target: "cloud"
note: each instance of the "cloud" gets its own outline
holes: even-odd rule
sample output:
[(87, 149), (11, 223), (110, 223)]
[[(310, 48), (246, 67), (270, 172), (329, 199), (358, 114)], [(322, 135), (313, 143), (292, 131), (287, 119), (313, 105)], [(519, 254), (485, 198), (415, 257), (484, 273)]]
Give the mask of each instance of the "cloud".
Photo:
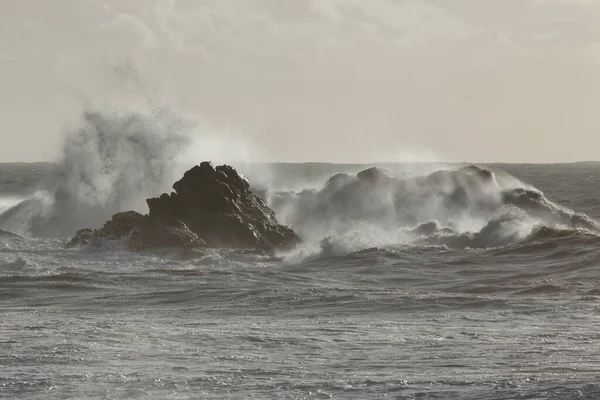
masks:
[(534, 4), (545, 5), (552, 4), (565, 5), (574, 6), (572, 5), (581, 6), (598, 6), (598, 1), (596, 0), (534, 0)]
[[(14, 61), (0, 63), (2, 75), (12, 77), (6, 82), (0, 118), (2, 129), (23, 138), (20, 152), (28, 157), (50, 151), (52, 139), (49, 135), (34, 141), (36, 132), (55, 132), (62, 121), (76, 113), (80, 93), (115, 104), (131, 104), (124, 92), (172, 99), (185, 111), (198, 112), (211, 125), (242, 131), (281, 160), (373, 160), (381, 148), (403, 148), (402, 143), (421, 144), (448, 158), (459, 159), (525, 159), (566, 159), (600, 145), (585, 135), (596, 135), (598, 125), (593, 105), (599, 103), (600, 61), (600, 2), (578, 0), (507, 0), (493, 4), (478, 0), (105, 0), (76, 1), (66, 0), (53, 2), (13, 1), (0, 3), (0, 52)], [(525, 137), (532, 143), (544, 142), (546, 136), (559, 135), (564, 126), (574, 126), (569, 131), (582, 145), (534, 153), (513, 144)], [(124, 77), (135, 75), (135, 84), (130, 87), (105, 75), (125, 59), (136, 73), (117, 71)], [(33, 109), (38, 113), (35, 119), (29, 118)], [(11, 157), (14, 150), (2, 150)]]
[(468, 25), (442, 8), (422, 0), (403, 1), (387, 0), (375, 0), (367, 2), (356, 0), (314, 0), (310, 1), (268, 0), (258, 0), (251, 3), (243, 0), (220, 1), (212, 0), (191, 3), (174, 0), (158, 0), (154, 8), (156, 24), (177, 49), (186, 52), (205, 52), (222, 53), (226, 51), (260, 52), (270, 48), (275, 52), (292, 52), (308, 48), (368, 46), (372, 45), (387, 46), (408, 46), (424, 44), (436, 41), (450, 41), (467, 37), (470, 32)]
[(121, 29), (131, 33), (136, 37), (138, 43), (140, 43), (144, 48), (149, 49), (155, 47), (157, 41), (156, 36), (152, 29), (148, 26), (144, 20), (138, 16), (124, 13), (117, 13), (110, 22), (106, 23), (100, 24), (99, 29), (104, 30)]
[[(421, 45), (437, 41), (451, 41), (468, 37), (470, 33), (470, 27), (464, 21), (452, 15), (443, 8), (424, 1), (404, 1), (376, 0), (369, 2), (354, 0), (347, 0), (334, 3), (344, 25), (351, 27), (355, 36), (363, 36), (366, 27), (377, 33), (371, 36), (377, 42), (404, 45)], [(346, 32), (342, 29), (336, 33), (342, 37)]]

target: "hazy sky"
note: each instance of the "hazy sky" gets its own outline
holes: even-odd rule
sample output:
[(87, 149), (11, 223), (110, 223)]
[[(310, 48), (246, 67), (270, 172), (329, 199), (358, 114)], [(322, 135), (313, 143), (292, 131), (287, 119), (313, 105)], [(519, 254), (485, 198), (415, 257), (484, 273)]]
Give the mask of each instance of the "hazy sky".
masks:
[(111, 0), (0, 0), (0, 162), (46, 160), (57, 158), (66, 122), (75, 123), (85, 104), (137, 108), (135, 98), (164, 101), (174, 113), (190, 114), (221, 132), (237, 132), (262, 149), (269, 159), (285, 161), (342, 161), (406, 160), (409, 156), (447, 160), (541, 162), (600, 159), (600, 0)]

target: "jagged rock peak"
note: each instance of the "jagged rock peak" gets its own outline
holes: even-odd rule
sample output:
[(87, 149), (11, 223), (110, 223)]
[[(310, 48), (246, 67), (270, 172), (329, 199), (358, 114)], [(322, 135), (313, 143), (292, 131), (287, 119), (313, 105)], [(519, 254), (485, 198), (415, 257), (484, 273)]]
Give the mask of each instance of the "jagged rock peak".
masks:
[(260, 197), (250, 191), (250, 185), (247, 179), (233, 167), (225, 165), (215, 167), (209, 162), (203, 162), (186, 172), (181, 179), (173, 184), (174, 192), (147, 199), (149, 214), (144, 215), (131, 211), (115, 214), (112, 220), (106, 223), (102, 229), (95, 231), (85, 230), (79, 231), (72, 244), (85, 243), (97, 237), (112, 239), (128, 236), (131, 249), (142, 249), (167, 246), (194, 247), (218, 247), (263, 250), (289, 249), (299, 244), (300, 240), (294, 231), (285, 226), (278, 224), (274, 213)]

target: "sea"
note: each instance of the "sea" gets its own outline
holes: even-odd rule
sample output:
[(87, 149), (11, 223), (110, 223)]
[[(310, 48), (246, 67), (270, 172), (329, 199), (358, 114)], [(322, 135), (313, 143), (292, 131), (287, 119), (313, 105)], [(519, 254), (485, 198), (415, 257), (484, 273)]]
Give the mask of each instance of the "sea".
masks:
[[(272, 254), (227, 249), (202, 251), (192, 257), (172, 248), (130, 253), (118, 241), (80, 247), (65, 246), (78, 228), (99, 227), (115, 212), (130, 209), (146, 212), (144, 199), (170, 189), (176, 174), (204, 160), (189, 160), (176, 168), (149, 157), (116, 157), (113, 147), (97, 157), (88, 152), (70, 152), (59, 162), (0, 164), (0, 229), (16, 234), (0, 234), (0, 399), (596, 399), (600, 398), (600, 231), (595, 228), (600, 220), (600, 163), (476, 165), (492, 170), (498, 183), (495, 190), (527, 190), (550, 211), (542, 215), (516, 202), (493, 213), (469, 208), (458, 217), (444, 208), (446, 203), (411, 205), (411, 218), (400, 224), (376, 211), (390, 205), (375, 195), (359, 223), (345, 224), (341, 215), (334, 223), (305, 204), (325, 187), (329, 178), (341, 172), (351, 177), (375, 164), (402, 180), (460, 168), (468, 164), (418, 163), (349, 164), (313, 163), (238, 164), (238, 168), (275, 211), (279, 220), (298, 230), (306, 245), (292, 252)], [(564, 215), (587, 221), (585, 226), (565, 224)], [(499, 228), (481, 240), (483, 231)]]

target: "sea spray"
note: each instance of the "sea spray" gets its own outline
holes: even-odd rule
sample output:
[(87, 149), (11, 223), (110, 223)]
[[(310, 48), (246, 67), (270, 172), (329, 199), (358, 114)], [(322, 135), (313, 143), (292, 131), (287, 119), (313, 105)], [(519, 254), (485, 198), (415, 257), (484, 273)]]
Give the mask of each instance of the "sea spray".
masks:
[(296, 193), (278, 192), (267, 194), (268, 201), (282, 221), (290, 224), (305, 240), (306, 253), (323, 255), (342, 254), (370, 247), (386, 247), (392, 245), (435, 246), (485, 248), (504, 246), (528, 239), (543, 226), (553, 229), (578, 229), (593, 233), (600, 232), (599, 224), (584, 214), (578, 214), (550, 201), (538, 190), (504, 173), (499, 176), (490, 170), (471, 166), (437, 171), (428, 175), (402, 179), (382, 170), (370, 169), (353, 176), (349, 174), (335, 174), (318, 190), (304, 190)]
[(206, 127), (193, 118), (177, 115), (166, 107), (151, 108), (146, 111), (117, 110), (109, 107), (88, 108), (82, 114), (81, 119), (75, 127), (65, 132), (60, 158), (49, 179), (33, 196), (11, 207), (6, 207), (0, 215), (0, 228), (24, 235), (48, 237), (65, 237), (84, 227), (99, 227), (115, 213), (126, 210), (147, 211), (145, 199), (170, 190), (170, 186), (183, 172), (203, 159), (241, 161), (247, 161), (245, 157), (250, 153), (245, 140), (229, 135), (225, 138), (215, 130)]

